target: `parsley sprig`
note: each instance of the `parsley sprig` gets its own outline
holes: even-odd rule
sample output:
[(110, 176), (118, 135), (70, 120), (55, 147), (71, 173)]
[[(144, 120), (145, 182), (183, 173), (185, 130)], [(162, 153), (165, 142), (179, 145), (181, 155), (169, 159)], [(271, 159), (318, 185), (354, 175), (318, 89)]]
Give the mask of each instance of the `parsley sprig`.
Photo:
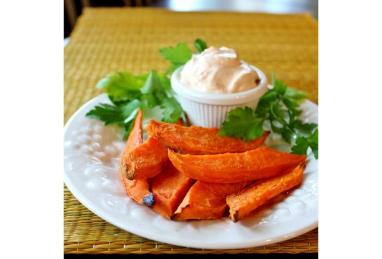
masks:
[[(192, 56), (192, 50), (188, 47), (186, 43), (180, 43), (173, 47), (164, 48), (160, 49), (160, 55), (170, 62), (170, 67), (163, 73), (159, 73), (154, 70), (142, 75), (135, 75), (129, 72), (116, 72), (108, 75), (97, 83), (96, 87), (102, 89), (109, 97), (111, 104), (107, 103), (103, 103), (96, 106), (86, 114), (86, 116), (103, 121), (105, 125), (109, 125), (114, 124), (123, 129), (123, 138), (126, 139), (130, 133), (134, 120), (139, 109), (143, 111), (144, 115), (158, 114), (158, 109), (160, 116), (158, 119), (167, 122), (174, 123), (181, 119), (185, 120), (185, 115), (183, 109), (174, 97), (171, 86), (170, 79), (171, 73), (180, 66), (184, 65)], [(197, 52), (200, 52), (207, 48), (207, 44), (202, 39), (196, 39), (194, 45)]]
[(315, 157), (318, 158), (318, 133), (317, 124), (313, 123), (305, 123), (299, 118), (302, 112), (300, 105), (303, 100), (306, 99), (306, 95), (302, 92), (289, 87), (283, 82), (277, 79), (273, 76), (272, 82), (273, 88), (268, 91), (261, 97), (255, 110), (248, 107), (234, 109), (229, 112), (219, 131), (220, 136), (230, 136), (242, 139), (248, 141), (252, 140), (262, 135), (265, 130), (270, 130), (273, 134), (277, 134), (281, 135), (282, 139), (288, 143), (293, 145), (292, 152), (299, 154), (305, 154), (310, 147)]

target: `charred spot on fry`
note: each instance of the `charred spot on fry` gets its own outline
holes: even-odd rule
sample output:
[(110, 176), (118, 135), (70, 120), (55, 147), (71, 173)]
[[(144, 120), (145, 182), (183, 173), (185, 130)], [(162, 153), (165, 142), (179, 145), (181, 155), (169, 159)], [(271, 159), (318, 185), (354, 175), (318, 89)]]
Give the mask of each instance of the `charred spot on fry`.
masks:
[(150, 193), (143, 198), (143, 202), (146, 206), (150, 207), (154, 206), (155, 202), (154, 195), (151, 193)]

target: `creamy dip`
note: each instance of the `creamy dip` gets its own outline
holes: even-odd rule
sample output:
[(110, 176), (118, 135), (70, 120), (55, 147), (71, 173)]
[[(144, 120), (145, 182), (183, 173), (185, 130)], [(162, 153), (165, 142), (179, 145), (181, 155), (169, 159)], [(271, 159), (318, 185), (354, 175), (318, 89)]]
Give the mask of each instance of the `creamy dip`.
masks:
[(214, 47), (210, 47), (201, 53), (193, 56), (191, 60), (187, 62), (180, 74), (180, 81), (187, 87), (196, 91), (211, 93), (233, 93), (245, 91), (256, 87), (259, 81), (258, 74), (250, 65), (243, 61), (242, 62), (234, 49), (223, 47), (218, 48)]

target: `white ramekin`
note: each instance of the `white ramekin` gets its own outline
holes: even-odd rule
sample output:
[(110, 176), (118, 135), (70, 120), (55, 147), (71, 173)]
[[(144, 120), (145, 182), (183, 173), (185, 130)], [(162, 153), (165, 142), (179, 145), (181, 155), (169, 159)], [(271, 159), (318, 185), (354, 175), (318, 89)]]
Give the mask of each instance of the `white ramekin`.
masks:
[(186, 112), (191, 123), (198, 126), (218, 128), (225, 119), (228, 112), (234, 108), (247, 106), (252, 108), (256, 107), (260, 97), (268, 90), (268, 82), (264, 73), (256, 67), (252, 66), (252, 67), (257, 73), (260, 79), (259, 85), (255, 88), (246, 91), (235, 93), (227, 93), (223, 94), (198, 92), (188, 88), (180, 82), (180, 73), (183, 68), (182, 66), (172, 73), (171, 81), (172, 87), (175, 93), (175, 97), (181, 105), (184, 111)]

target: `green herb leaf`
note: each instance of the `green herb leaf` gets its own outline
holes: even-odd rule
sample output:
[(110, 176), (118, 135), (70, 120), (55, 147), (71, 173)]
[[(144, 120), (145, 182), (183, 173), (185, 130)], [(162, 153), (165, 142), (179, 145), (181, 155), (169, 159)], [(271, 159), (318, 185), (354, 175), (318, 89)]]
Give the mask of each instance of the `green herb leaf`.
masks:
[(302, 111), (299, 108), (299, 103), (293, 100), (286, 98), (283, 97), (282, 100), (283, 104), (287, 107), (288, 111), (292, 116), (293, 117), (299, 116), (300, 115)]
[(308, 140), (310, 144), (310, 146), (314, 155), (317, 160), (318, 158), (318, 129), (316, 129), (308, 138)]
[(120, 106), (121, 112), (122, 110), (123, 121), (124, 123), (128, 123), (129, 122), (134, 118), (138, 111), (141, 105), (141, 103), (140, 101), (135, 99), (128, 103), (122, 106)]
[(288, 99), (295, 100), (293, 101), (299, 102), (307, 98), (306, 93), (303, 92), (293, 88), (288, 87), (285, 92), (285, 97)]
[(160, 49), (160, 53), (163, 57), (169, 61), (175, 66), (177, 67), (182, 65), (186, 63), (192, 56), (192, 52), (190, 48), (188, 47), (186, 43), (178, 43), (175, 47), (171, 47), (163, 48)]
[(199, 53), (203, 52), (207, 47), (208, 49), (208, 47), (205, 41), (199, 38), (194, 41), (194, 46)]
[(310, 134), (316, 129), (318, 125), (314, 123), (304, 123), (300, 120), (298, 119), (292, 122), (292, 127), (296, 129), (297, 132), (301, 134)]
[(296, 140), (295, 144), (292, 148), (292, 153), (299, 154), (306, 154), (308, 147), (309, 149), (309, 144), (308, 140), (304, 137), (298, 137)]
[(142, 102), (149, 108), (152, 108), (156, 106), (156, 105), (160, 105), (163, 100), (167, 98), (167, 94), (165, 89), (162, 85), (160, 78), (157, 72), (152, 70), (149, 74), (145, 83), (141, 90), (142, 95), (141, 98)]
[(255, 112), (257, 116), (264, 117), (264, 118), (268, 116), (266, 115), (269, 115), (271, 104), (277, 100), (278, 100), (278, 96), (277, 92), (270, 90), (269, 90), (261, 97), (256, 108), (256, 110)]
[(270, 104), (270, 115), (269, 117), (276, 120), (282, 125), (287, 125), (286, 116), (286, 112), (283, 108), (283, 106), (281, 102), (274, 102)]
[(292, 148), (292, 153), (299, 154), (306, 154), (309, 147), (311, 149), (315, 158), (318, 159), (318, 129), (316, 129), (312, 134), (307, 137), (301, 136), (297, 138), (295, 144)]
[(119, 108), (122, 110), (123, 118), (123, 128), (124, 130), (123, 134), (123, 138), (125, 141), (128, 137), (132, 129), (134, 122), (135, 119), (137, 115), (141, 105), (141, 102), (138, 100), (134, 100)]
[(183, 112), (182, 108), (178, 102), (173, 98), (167, 98), (162, 101), (161, 107), (163, 110), (163, 116), (162, 120), (169, 123), (176, 123), (181, 117)]
[(171, 83), (169, 77), (165, 74), (158, 74), (160, 83), (162, 87), (167, 93), (168, 95), (172, 95), (172, 90)]
[(151, 94), (158, 90), (161, 90), (161, 83), (158, 75), (156, 71), (155, 72), (154, 70), (149, 73), (145, 82), (144, 83), (143, 87), (140, 89), (142, 94)]
[(288, 87), (287, 86), (285, 83), (280, 80), (277, 80), (275, 76), (276, 75), (272, 75), (272, 81), (273, 89), (279, 96), (283, 96), (286, 92)]
[(115, 124), (120, 124), (121, 126), (124, 117), (123, 116), (122, 110), (118, 107), (113, 105), (107, 104), (101, 104), (96, 106), (86, 114), (86, 116), (92, 118), (97, 119), (102, 121), (106, 124), (104, 125)]
[(142, 75), (136, 76), (128, 72), (119, 72), (115, 73), (111, 73), (97, 83), (96, 87), (103, 89), (113, 102), (117, 102), (131, 100), (136, 98), (140, 93), (140, 89), (143, 85), (146, 79), (147, 75)]
[(242, 139), (246, 141), (252, 140), (260, 136), (264, 133), (263, 126), (263, 119), (256, 116), (254, 110), (248, 107), (243, 108), (236, 108), (230, 111), (226, 119), (223, 123), (219, 131), (219, 135), (224, 136), (230, 136)]
[(122, 125), (132, 120), (126, 120), (132, 115), (130, 114), (136, 113), (139, 108), (140, 104), (140, 100), (133, 100), (130, 102), (120, 106), (116, 106), (111, 104), (101, 104), (96, 106), (85, 115), (91, 118), (97, 119), (104, 122), (105, 125), (114, 124)]

